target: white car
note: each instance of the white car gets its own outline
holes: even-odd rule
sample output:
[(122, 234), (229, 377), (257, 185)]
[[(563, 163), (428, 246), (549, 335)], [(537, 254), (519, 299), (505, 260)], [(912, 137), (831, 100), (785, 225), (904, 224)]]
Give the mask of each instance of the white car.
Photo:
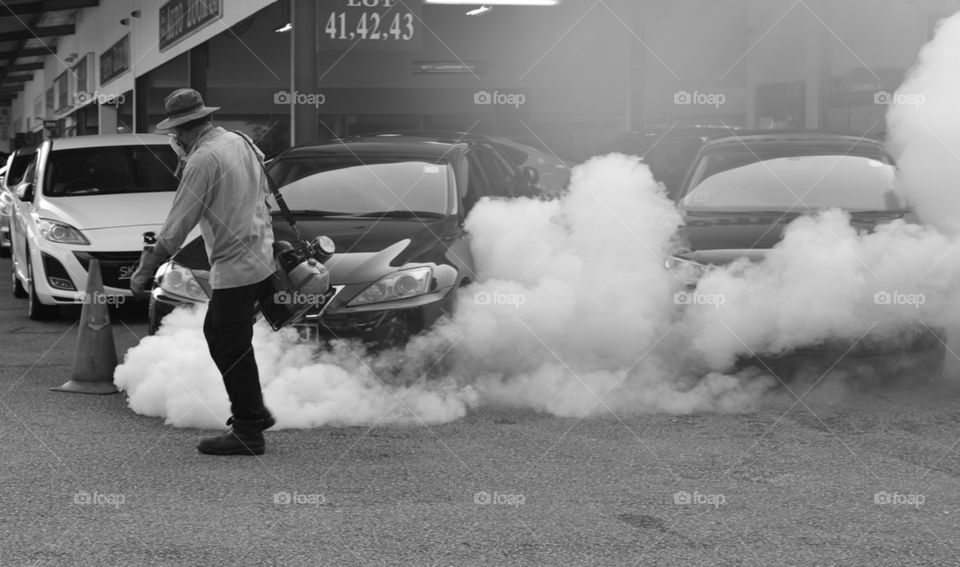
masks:
[(9, 191), (5, 188), (5, 180), (8, 166), (4, 165), (0, 170), (0, 257), (9, 257), (10, 253), (9, 234), (9, 214), (13, 198)]
[(75, 305), (83, 300), (90, 260), (98, 258), (105, 288), (105, 302), (117, 304), (130, 297), (129, 282), (143, 249), (145, 234), (159, 230), (170, 208), (178, 183), (175, 173), (178, 159), (166, 136), (147, 133), (75, 137), (45, 141), (38, 149), (33, 166), (17, 187), (11, 213), (12, 289), (15, 296), (29, 299), (28, 316), (36, 321), (58, 316), (60, 305)]

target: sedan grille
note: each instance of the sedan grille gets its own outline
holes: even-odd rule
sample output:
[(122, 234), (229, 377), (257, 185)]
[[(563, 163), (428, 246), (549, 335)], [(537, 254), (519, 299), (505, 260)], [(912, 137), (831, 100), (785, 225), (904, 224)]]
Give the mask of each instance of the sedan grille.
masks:
[(73, 252), (85, 270), (89, 271), (90, 260), (95, 259), (99, 260), (100, 268), (104, 285), (124, 289), (129, 287), (129, 280), (139, 261), (142, 252), (135, 251), (131, 252)]

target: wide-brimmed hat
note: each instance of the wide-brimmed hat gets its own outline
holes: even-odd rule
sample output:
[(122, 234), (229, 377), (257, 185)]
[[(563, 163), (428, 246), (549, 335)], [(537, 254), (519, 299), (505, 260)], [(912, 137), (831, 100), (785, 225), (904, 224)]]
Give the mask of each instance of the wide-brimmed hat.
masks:
[(157, 124), (157, 129), (164, 130), (172, 129), (180, 125), (208, 115), (220, 109), (220, 107), (209, 107), (205, 106), (203, 99), (198, 91), (188, 88), (182, 88), (174, 91), (167, 96), (164, 102), (167, 117)]

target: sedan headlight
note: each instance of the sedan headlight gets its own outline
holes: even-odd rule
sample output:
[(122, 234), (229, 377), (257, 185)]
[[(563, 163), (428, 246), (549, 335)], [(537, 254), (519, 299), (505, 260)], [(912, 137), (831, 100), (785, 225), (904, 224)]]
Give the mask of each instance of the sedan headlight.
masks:
[(395, 272), (383, 277), (365, 289), (347, 304), (350, 306), (362, 305), (404, 299), (422, 295), (428, 292), (432, 278), (432, 269), (428, 267), (419, 267)]
[(91, 244), (79, 230), (67, 224), (54, 221), (47, 219), (38, 219), (37, 224), (38, 230), (41, 236), (47, 240), (58, 243), (88, 245)]
[(707, 266), (698, 262), (686, 259), (676, 256), (671, 256), (666, 260), (665, 265), (666, 269), (672, 273), (685, 285), (695, 285), (707, 270)]
[(192, 270), (172, 261), (165, 264), (157, 271), (155, 278), (163, 293), (197, 302), (205, 302), (209, 299), (203, 288), (197, 280)]

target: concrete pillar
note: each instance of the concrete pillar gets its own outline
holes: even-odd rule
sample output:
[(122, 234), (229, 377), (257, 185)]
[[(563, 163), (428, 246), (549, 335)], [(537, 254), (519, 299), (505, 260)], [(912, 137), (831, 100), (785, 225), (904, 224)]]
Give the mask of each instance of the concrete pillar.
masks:
[(109, 104), (99, 105), (98, 132), (101, 134), (114, 134), (117, 132), (118, 120), (118, 114), (117, 107)]
[(806, 84), (805, 101), (805, 128), (813, 130), (824, 128), (824, 124), (826, 113), (825, 107), (826, 79), (825, 75), (827, 66), (826, 55), (828, 41), (826, 35), (825, 23), (829, 26), (827, 3), (820, 0), (807, 0), (807, 8), (817, 15), (819, 19), (808, 13), (805, 46), (805, 80)]
[[(291, 40), (292, 44), (291, 55), (292, 77), (291, 94), (298, 92), (308, 94), (318, 92), (317, 25), (318, 12), (316, 0), (280, 0), (292, 2), (292, 25)], [(317, 108), (313, 105), (305, 104), (295, 104), (296, 96), (291, 96), (291, 141), (293, 145), (319, 140), (319, 125)]]

